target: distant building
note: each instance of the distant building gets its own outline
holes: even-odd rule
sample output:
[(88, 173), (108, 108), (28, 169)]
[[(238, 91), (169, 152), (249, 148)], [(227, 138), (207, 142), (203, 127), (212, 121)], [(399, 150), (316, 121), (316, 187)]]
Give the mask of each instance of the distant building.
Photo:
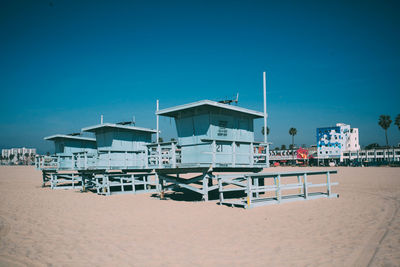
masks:
[(18, 160), (18, 158), (23, 159), (27, 153), (28, 154), (30, 158), (31, 157), (36, 155), (36, 149), (34, 148), (27, 148), (23, 147), (21, 148), (16, 148), (6, 149), (2, 149), (2, 157), (5, 159), (11, 159), (11, 157), (13, 154), (12, 161), (15, 161), (14, 162)]
[(343, 162), (343, 152), (352, 152), (360, 150), (359, 141), (359, 133), (357, 128), (352, 128), (348, 125), (343, 123), (337, 123), (336, 126), (330, 127), (317, 128), (316, 132), (317, 142), (317, 154), (318, 159), (338, 159)]

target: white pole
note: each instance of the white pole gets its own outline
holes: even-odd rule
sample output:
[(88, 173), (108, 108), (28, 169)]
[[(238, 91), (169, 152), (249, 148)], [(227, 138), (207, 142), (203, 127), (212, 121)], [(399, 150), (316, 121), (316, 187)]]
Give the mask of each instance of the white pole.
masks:
[(101, 115), (101, 124), (103, 124), (103, 115)]
[(266, 72), (263, 72), (263, 87), (264, 105), (264, 143), (267, 143), (267, 111), (266, 94)]
[[(156, 132), (157, 130), (156, 137), (156, 142), (159, 143), (159, 116), (157, 113), (156, 118)], [(159, 101), (157, 98), (156, 106), (156, 110), (158, 113), (159, 109)]]

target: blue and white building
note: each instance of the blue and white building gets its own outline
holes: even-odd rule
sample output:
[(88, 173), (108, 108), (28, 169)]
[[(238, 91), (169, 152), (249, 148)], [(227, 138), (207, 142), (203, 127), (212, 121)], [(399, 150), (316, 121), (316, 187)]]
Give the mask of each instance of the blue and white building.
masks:
[(359, 134), (357, 128), (352, 128), (348, 125), (343, 123), (337, 123), (336, 126), (331, 127), (327, 127), (317, 128), (316, 132), (317, 142), (317, 147), (318, 159), (334, 159), (338, 160), (343, 161), (343, 152), (352, 152), (360, 150), (359, 141)]

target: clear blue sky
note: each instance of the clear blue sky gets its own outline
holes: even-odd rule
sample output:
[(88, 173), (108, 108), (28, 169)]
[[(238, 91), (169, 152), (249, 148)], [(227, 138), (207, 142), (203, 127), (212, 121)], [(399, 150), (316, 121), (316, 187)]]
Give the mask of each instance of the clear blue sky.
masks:
[[(393, 119), (400, 111), (400, 1), (292, 1), (75, 1), (41, 0), (23, 1), (0, 1), (0, 88), (1, 92), (0, 115), (0, 147), (37, 147), (40, 152), (52, 151), (52, 143), (42, 140), (45, 135), (78, 131), (83, 127), (98, 123), (102, 113), (106, 122), (128, 120), (135, 114), (138, 126), (155, 128), (155, 102), (158, 97), (162, 108), (203, 99), (219, 100), (240, 93), (239, 106), (262, 111), (262, 71), (267, 71), (267, 90), (270, 133), (269, 140), (276, 145), (290, 144), (289, 127), (295, 127), (299, 130), (294, 142), (298, 144), (315, 144), (315, 128), (343, 122), (359, 128), (361, 145), (377, 142), (384, 145), (384, 132), (377, 124), (379, 114), (389, 114)], [(174, 123), (167, 119), (161, 119), (162, 136), (167, 140), (175, 135)], [(400, 143), (400, 131), (392, 124), (388, 132), (391, 145)], [(255, 123), (257, 139), (261, 140), (262, 119)]]

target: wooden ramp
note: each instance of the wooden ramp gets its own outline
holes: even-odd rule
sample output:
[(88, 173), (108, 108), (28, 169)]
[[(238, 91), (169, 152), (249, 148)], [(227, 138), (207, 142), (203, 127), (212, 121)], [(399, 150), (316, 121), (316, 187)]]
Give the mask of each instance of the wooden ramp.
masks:
[(103, 173), (103, 174), (95, 174), (91, 182), (94, 183), (93, 187), (99, 195), (104, 195), (106, 196), (118, 194), (128, 194), (151, 193), (155, 193), (159, 191), (157, 187), (158, 183), (155, 173)]
[(59, 172), (52, 172), (54, 173), (50, 173), (50, 183), (51, 189), (82, 189), (82, 177), (80, 173), (74, 172), (65, 173)]
[[(237, 175), (217, 175), (219, 194), (219, 205), (236, 206), (246, 208), (246, 209), (261, 206), (273, 204), (277, 204), (295, 201), (306, 200), (321, 198), (336, 198), (340, 195), (332, 193), (331, 187), (339, 184), (331, 182), (331, 174), (336, 174), (337, 170), (329, 170), (325, 171), (313, 171), (277, 173), (268, 173)], [(319, 176), (318, 180), (324, 179), (324, 182), (313, 183), (308, 181), (310, 176)], [(234, 197), (226, 198), (226, 194), (236, 192), (239, 197)]]

